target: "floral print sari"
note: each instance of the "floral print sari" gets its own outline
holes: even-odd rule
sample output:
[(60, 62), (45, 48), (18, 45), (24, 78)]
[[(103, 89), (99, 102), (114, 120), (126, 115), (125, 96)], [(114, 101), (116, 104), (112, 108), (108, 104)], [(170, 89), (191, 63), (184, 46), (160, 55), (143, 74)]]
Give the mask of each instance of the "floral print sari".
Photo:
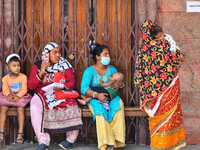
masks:
[(178, 74), (179, 67), (181, 59), (180, 54), (180, 50), (176, 48), (176, 55), (172, 56), (170, 50), (170, 46), (167, 40), (157, 40), (152, 38), (150, 34), (150, 30), (157, 25), (152, 20), (146, 20), (141, 26), (140, 30), (143, 40), (141, 46), (139, 50), (138, 55), (136, 62), (135, 75), (134, 79), (136, 84), (140, 84), (140, 106), (142, 110), (146, 112), (149, 116), (149, 126), (151, 137), (151, 150), (165, 150), (178, 149), (186, 145), (185, 140), (185, 132), (184, 130), (182, 116), (180, 100), (180, 86)]

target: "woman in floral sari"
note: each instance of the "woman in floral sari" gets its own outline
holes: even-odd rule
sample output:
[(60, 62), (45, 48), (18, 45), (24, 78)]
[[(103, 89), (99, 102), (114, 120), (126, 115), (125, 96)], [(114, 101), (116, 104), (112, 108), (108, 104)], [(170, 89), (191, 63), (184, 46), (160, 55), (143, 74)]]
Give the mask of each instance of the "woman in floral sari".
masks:
[(181, 60), (183, 56), (180, 52), (180, 50), (176, 49), (176, 55), (172, 56), (170, 49), (169, 43), (165, 40), (160, 40), (152, 39), (150, 32), (151, 29), (157, 25), (153, 21), (147, 20), (142, 24), (140, 29), (143, 40), (141, 46), (139, 50), (138, 55), (136, 62), (135, 79), (134, 77), (135, 83), (140, 85), (140, 105), (142, 110), (146, 112), (149, 116), (149, 126), (151, 138), (151, 150), (164, 150), (178, 149), (182, 147), (186, 146), (185, 137), (185, 133), (184, 129), (181, 109), (180, 98), (180, 84), (179, 80), (178, 71)]

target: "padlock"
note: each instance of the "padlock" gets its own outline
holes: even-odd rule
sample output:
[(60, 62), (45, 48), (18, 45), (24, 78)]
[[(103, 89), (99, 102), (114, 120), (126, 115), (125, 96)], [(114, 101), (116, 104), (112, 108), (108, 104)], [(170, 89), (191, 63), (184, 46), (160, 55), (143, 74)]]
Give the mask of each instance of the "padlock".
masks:
[(73, 60), (75, 58), (76, 54), (74, 51), (73, 53), (72, 53), (67, 57), (71, 60)]

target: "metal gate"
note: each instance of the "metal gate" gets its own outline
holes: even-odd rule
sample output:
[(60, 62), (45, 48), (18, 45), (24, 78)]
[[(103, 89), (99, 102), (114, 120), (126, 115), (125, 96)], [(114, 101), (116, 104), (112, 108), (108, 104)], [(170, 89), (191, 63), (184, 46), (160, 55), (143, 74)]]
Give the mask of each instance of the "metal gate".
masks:
[[(0, 45), (1, 49), (0, 58), (2, 76), (5, 76), (5, 59), (8, 54), (13, 53), (18, 53), (21, 57), (22, 72), (26, 73), (29, 76), (32, 64), (41, 58), (41, 54), (42, 50), (47, 43), (51, 41), (58, 43), (61, 46), (62, 54), (67, 59), (69, 54), (74, 53), (76, 54), (75, 58), (69, 61), (74, 67), (77, 80), (77, 89), (80, 89), (80, 85), (83, 73), (86, 68), (92, 64), (89, 52), (89, 44), (91, 41), (110, 46), (111, 54), (111, 64), (116, 67), (118, 71), (122, 72), (125, 76), (125, 87), (121, 94), (125, 106), (139, 106), (138, 89), (133, 83), (134, 67), (136, 57), (138, 48), (138, 41), (139, 25), (137, 17), (137, 0), (14, 0), (1, 0), (0, 9), (0, 33)], [(139, 141), (139, 139), (133, 138), (136, 133), (139, 134), (141, 128), (147, 129), (147, 123), (146, 118), (133, 117), (126, 118), (127, 133), (134, 136), (127, 136), (127, 140)]]

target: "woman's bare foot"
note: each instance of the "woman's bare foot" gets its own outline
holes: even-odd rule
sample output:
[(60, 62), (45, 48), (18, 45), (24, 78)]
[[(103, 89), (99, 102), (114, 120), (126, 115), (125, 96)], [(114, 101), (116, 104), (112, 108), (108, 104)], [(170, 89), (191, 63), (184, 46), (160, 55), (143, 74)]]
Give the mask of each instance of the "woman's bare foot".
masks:
[(87, 98), (87, 96), (83, 95), (81, 95), (81, 98), (84, 100), (88, 99)]
[(83, 99), (77, 99), (80, 104), (85, 105), (86, 105), (86, 101)]

